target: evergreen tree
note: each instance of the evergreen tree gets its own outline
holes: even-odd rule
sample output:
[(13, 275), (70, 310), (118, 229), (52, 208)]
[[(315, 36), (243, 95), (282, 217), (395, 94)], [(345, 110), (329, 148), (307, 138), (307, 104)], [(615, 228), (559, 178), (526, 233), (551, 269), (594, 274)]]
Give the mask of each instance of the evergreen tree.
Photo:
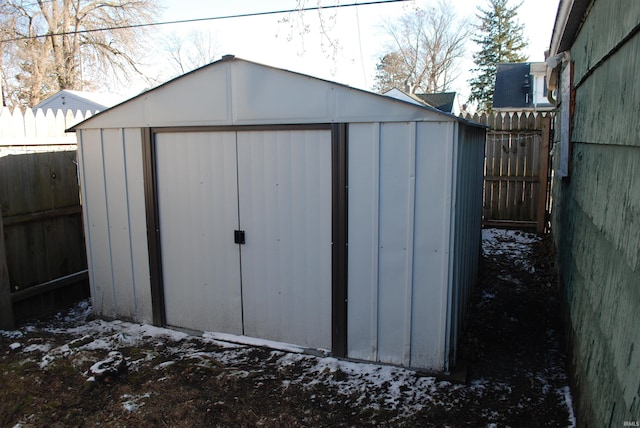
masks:
[(469, 80), (471, 88), (470, 102), (478, 102), (478, 111), (489, 111), (492, 107), (492, 103), (495, 84), (496, 70), (499, 63), (511, 63), (523, 62), (527, 60), (527, 56), (522, 53), (527, 44), (523, 34), (524, 26), (517, 21), (517, 13), (521, 3), (511, 8), (508, 4), (508, 0), (488, 0), (488, 9), (478, 8), (479, 14), (476, 15), (479, 20), (475, 27), (478, 31), (478, 37), (471, 39), (480, 46), (480, 50), (472, 55), (476, 66), (472, 71), (476, 75)]

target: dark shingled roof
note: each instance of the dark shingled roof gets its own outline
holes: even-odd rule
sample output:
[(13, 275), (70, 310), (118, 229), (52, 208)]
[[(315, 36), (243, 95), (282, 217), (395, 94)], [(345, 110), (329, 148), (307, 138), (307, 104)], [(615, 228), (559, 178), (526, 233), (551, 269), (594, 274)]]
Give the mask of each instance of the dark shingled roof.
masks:
[(530, 63), (507, 63), (505, 64), (498, 64), (497, 68), (494, 94), (493, 99), (493, 108), (521, 108), (530, 107), (532, 100), (532, 84), (530, 74)]
[(440, 93), (418, 94), (414, 94), (422, 100), (428, 104), (440, 110), (448, 113), (452, 113), (454, 106), (456, 92), (444, 92)]

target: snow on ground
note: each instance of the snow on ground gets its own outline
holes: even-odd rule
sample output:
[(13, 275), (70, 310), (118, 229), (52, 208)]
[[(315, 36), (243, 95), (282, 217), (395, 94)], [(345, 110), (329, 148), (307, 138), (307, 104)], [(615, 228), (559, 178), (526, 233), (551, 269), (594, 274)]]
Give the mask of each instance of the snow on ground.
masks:
[[(259, 365), (247, 369), (242, 362), (251, 362), (251, 351), (256, 347), (270, 349), (268, 360), (280, 372), (287, 372), (289, 368), (303, 366), (304, 370), (282, 381), (283, 391), (292, 386), (311, 388), (320, 383), (337, 392), (328, 399), (337, 400), (347, 397), (360, 407), (369, 407), (376, 410), (382, 408), (397, 410), (399, 418), (411, 416), (426, 406), (436, 405), (448, 410), (461, 405), (472, 396), (476, 402), (489, 393), (508, 400), (511, 386), (505, 383), (492, 383), (483, 378), (472, 380), (468, 385), (459, 385), (425, 376), (418, 376), (415, 371), (393, 366), (346, 361), (327, 356), (327, 350), (320, 350), (312, 355), (299, 346), (219, 333), (205, 333), (201, 336), (193, 336), (174, 330), (129, 322), (90, 319), (91, 307), (90, 302), (82, 302), (69, 311), (59, 314), (50, 326), (38, 327), (27, 325), (16, 331), (0, 331), (0, 335), (11, 341), (10, 350), (24, 355), (25, 360), (38, 361), (41, 370), (47, 370), (61, 359), (72, 360), (76, 367), (85, 369), (96, 362), (88, 360), (87, 353), (99, 351), (104, 355), (123, 348), (139, 348), (144, 350), (141, 355), (127, 359), (128, 371), (133, 372), (150, 365), (156, 370), (164, 373), (179, 361), (188, 361), (199, 367), (210, 367), (238, 368), (225, 373), (238, 377), (263, 376), (269, 369)], [(504, 257), (528, 270), (534, 269), (527, 259), (531, 252), (531, 244), (539, 240), (536, 236), (520, 232), (492, 229), (484, 229), (483, 233), (483, 251), (487, 254)], [(569, 426), (576, 426), (569, 386), (551, 392), (547, 380), (559, 375), (554, 367), (544, 378), (536, 377), (543, 394), (555, 394), (569, 411)], [(70, 339), (61, 345), (44, 341), (29, 343), (24, 339), (27, 333), (39, 329), (51, 335), (62, 335)], [(121, 405), (128, 412), (138, 412), (152, 394), (143, 391), (138, 395), (123, 395)], [(483, 416), (490, 427), (500, 423), (500, 414), (488, 409)], [(483, 291), (479, 300), (486, 302), (496, 298), (495, 293)], [(159, 358), (161, 353), (171, 358)], [(88, 371), (84, 373), (87, 378), (92, 374)], [(169, 379), (166, 375), (157, 380)]]
[[(297, 377), (289, 379), (282, 384), (284, 389), (293, 384), (309, 388), (321, 383), (335, 388), (339, 396), (355, 398), (357, 405), (368, 403), (374, 408), (384, 407), (400, 410), (399, 415), (407, 416), (421, 409), (423, 405), (434, 401), (433, 394), (438, 387), (444, 389), (459, 388), (447, 382), (437, 382), (431, 377), (418, 377), (414, 371), (398, 367), (345, 361), (330, 357), (320, 357), (306, 353), (303, 347), (227, 334), (204, 333), (202, 337), (189, 335), (169, 329), (119, 321), (85, 320), (90, 313), (85, 301), (60, 319), (71, 326), (44, 327), (44, 331), (76, 337), (63, 345), (53, 347), (48, 344), (22, 346), (18, 340), (10, 346), (13, 351), (20, 352), (26, 357), (40, 355), (39, 367), (45, 371), (61, 358), (75, 360), (77, 366), (85, 366), (89, 363), (83, 355), (87, 351), (102, 351), (110, 353), (108, 359), (93, 364), (86, 374), (88, 380), (94, 380), (91, 374), (100, 371), (96, 368), (112, 358), (113, 350), (128, 347), (148, 348), (150, 343), (156, 342), (169, 350), (174, 360), (156, 362), (155, 369), (163, 371), (179, 360), (187, 360), (198, 366), (227, 366), (238, 365), (249, 358), (249, 354), (254, 347), (265, 347), (271, 349), (271, 360), (276, 362), (279, 371), (287, 370), (287, 366), (301, 365), (307, 369)], [(141, 407), (149, 394), (137, 396), (122, 396), (122, 408), (133, 413)], [(154, 363), (155, 356), (152, 351), (142, 358), (128, 361), (129, 371), (135, 371), (144, 363)], [(206, 343), (216, 345), (220, 349), (214, 352), (203, 352), (201, 346)], [(234, 375), (246, 378), (251, 372), (239, 369)], [(11, 332), (0, 332), (3, 335), (15, 337)], [(372, 399), (372, 391), (379, 391), (378, 396)], [(262, 367), (255, 367), (255, 372), (264, 371)]]
[(528, 258), (531, 253), (531, 245), (541, 239), (537, 235), (524, 232), (512, 230), (494, 229), (482, 229), (482, 247), (485, 254), (497, 256), (502, 256), (511, 260), (517, 265), (522, 267), (530, 271), (533, 267)]

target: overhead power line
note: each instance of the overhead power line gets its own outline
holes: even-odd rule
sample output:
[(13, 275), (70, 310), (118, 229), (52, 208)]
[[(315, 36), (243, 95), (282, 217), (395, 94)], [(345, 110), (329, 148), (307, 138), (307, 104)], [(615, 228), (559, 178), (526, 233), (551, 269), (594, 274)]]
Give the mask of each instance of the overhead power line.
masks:
[(345, 4), (341, 4), (322, 6), (313, 6), (301, 8), (278, 10), (274, 11), (256, 12), (229, 15), (213, 17), (199, 18), (148, 23), (132, 24), (92, 29), (87, 29), (45, 34), (32, 36), (23, 36), (1, 40), (0, 43), (10, 42), (56, 36), (62, 36), (75, 34), (79, 34), (135, 28), (179, 24), (208, 21), (239, 18), (252, 17), (279, 14), (302, 12), (318, 10), (324, 10), (344, 8), (356, 6), (365, 6), (381, 4), (411, 1), (412, 0), (373, 0), (371, 1)]

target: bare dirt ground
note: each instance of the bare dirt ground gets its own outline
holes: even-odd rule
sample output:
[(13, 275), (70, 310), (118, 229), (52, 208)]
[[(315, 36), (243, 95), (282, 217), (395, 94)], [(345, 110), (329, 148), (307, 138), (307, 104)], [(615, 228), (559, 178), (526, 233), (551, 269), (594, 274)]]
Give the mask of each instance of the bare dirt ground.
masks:
[[(276, 349), (231, 343), (211, 334), (198, 337), (150, 326), (94, 319), (88, 301), (46, 320), (32, 322), (15, 331), (0, 332), (0, 426), (14, 427), (111, 426), (161, 426), (184, 427), (209, 426), (375, 426), (468, 427), (565, 427), (575, 425), (565, 367), (560, 311), (553, 260), (553, 246), (548, 237), (541, 239), (520, 232), (483, 230), (483, 251), (479, 281), (472, 298), (466, 331), (459, 353), (470, 365), (466, 384), (458, 384), (429, 377), (401, 368), (351, 362), (303, 354), (287, 348)], [(119, 372), (104, 371), (110, 351), (114, 360), (124, 361)]]

